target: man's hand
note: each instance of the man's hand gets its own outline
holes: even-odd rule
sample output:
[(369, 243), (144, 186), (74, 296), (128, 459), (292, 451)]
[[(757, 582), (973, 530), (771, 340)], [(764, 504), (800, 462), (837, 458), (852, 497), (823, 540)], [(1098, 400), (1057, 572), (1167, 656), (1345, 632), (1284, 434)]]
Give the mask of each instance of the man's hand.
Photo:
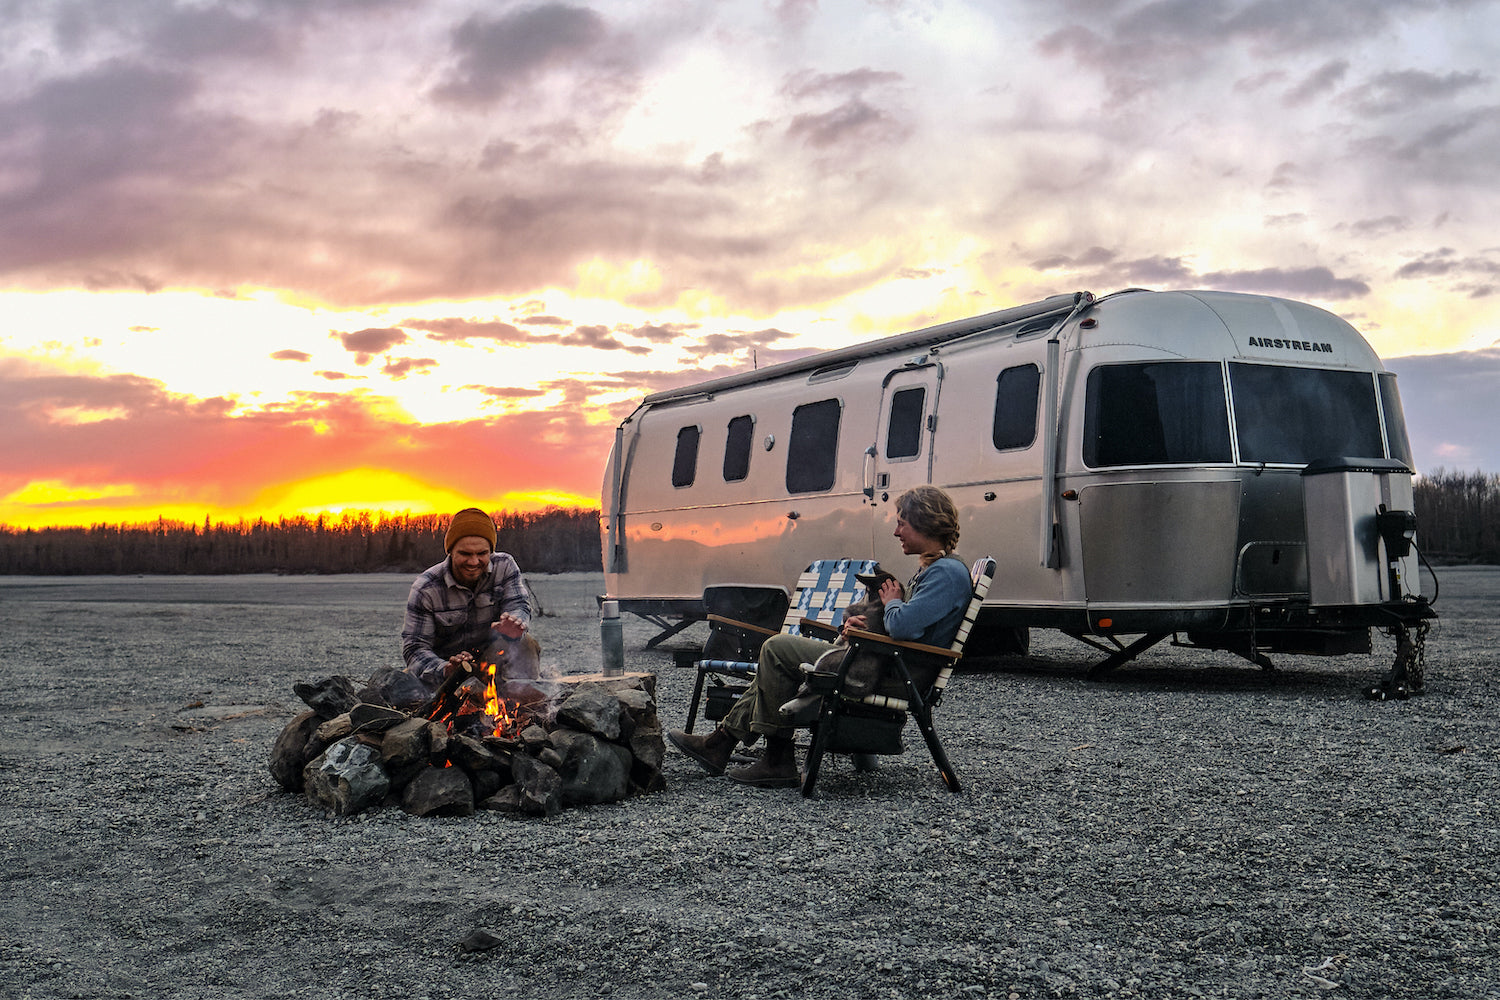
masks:
[(508, 639), (519, 639), (527, 631), (527, 623), (506, 612), (491, 626)]
[(470, 652), (462, 651), (449, 658), (444, 667), (444, 680), (448, 679), (458, 672), (471, 672), (474, 659)]

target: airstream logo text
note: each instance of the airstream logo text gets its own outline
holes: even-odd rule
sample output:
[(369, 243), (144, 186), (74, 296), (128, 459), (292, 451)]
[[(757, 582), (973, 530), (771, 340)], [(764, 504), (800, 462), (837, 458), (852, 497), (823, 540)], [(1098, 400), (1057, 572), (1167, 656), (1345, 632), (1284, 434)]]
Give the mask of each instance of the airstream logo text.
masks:
[(1328, 343), (1267, 338), (1251, 336), (1248, 340), (1248, 345), (1254, 347), (1270, 348), (1327, 353), (1333, 353), (1333, 346)]

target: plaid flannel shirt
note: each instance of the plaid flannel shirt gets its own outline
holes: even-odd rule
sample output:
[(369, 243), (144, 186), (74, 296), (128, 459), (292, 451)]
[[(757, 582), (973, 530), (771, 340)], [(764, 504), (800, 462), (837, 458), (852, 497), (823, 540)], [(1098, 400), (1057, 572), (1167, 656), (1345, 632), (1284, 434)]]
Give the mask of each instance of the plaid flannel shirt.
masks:
[(463, 650), (473, 650), (488, 643), (491, 625), (506, 611), (524, 622), (530, 622), (529, 594), (524, 579), (512, 555), (494, 551), (487, 574), (471, 589), (460, 585), (452, 575), (449, 559), (428, 569), (413, 582), (408, 598), (402, 634), (402, 654), (408, 671), (433, 687), (441, 683), (447, 658)]

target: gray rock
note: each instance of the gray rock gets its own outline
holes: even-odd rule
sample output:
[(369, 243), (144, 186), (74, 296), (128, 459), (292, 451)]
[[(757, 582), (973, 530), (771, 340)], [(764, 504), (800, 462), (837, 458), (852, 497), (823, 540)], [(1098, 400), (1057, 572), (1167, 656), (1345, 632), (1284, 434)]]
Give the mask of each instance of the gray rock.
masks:
[(505, 770), (501, 772), (486, 770), (477, 771), (470, 774), (470, 780), (473, 788), (476, 801), (485, 799), (495, 794), (512, 781), (509, 763), (507, 759)]
[(617, 740), (621, 734), (621, 702), (617, 696), (602, 686), (590, 684), (581, 687), (562, 702), (557, 711), (557, 724), (597, 735), (606, 740)]
[(421, 705), (431, 697), (432, 691), (415, 676), (399, 668), (383, 667), (372, 674), (365, 688), (359, 692), (360, 701), (373, 704), (385, 704), (400, 710), (411, 710)]
[(517, 785), (513, 783), (505, 786), (489, 796), (481, 798), (476, 802), (476, 809), (483, 810), (517, 813), (521, 812), (521, 792)]
[(473, 789), (468, 777), (461, 769), (453, 767), (426, 767), (416, 774), (402, 792), (401, 808), (409, 814), (420, 816), (470, 816), (475, 810)]
[(389, 730), (382, 741), (380, 755), (386, 767), (393, 770), (400, 770), (419, 762), (427, 762), (432, 752), (432, 733), (427, 719), (410, 718)]
[(516, 754), (511, 762), (518, 809), (529, 814), (550, 816), (555, 815), (562, 809), (561, 793), (562, 778), (555, 769), (526, 754)]
[(313, 802), (339, 815), (350, 815), (381, 801), (389, 790), (390, 780), (379, 759), (379, 751), (351, 737), (336, 742), (305, 767), (303, 777), (305, 794)]
[(359, 700), (353, 682), (344, 675), (333, 675), (312, 683), (294, 683), (293, 690), (310, 708), (326, 720), (347, 713)]
[(269, 769), (274, 779), (287, 791), (301, 791), (304, 787), (303, 770), (308, 762), (306, 752), (309, 740), (322, 721), (321, 717), (310, 709), (295, 717), (283, 730), (274, 743), (270, 754)]
[(473, 737), (458, 735), (450, 738), (447, 743), (447, 756), (450, 761), (472, 775), (478, 772), (509, 770), (510, 755)]
[(386, 706), (361, 702), (353, 707), (347, 715), (354, 729), (362, 733), (372, 733), (385, 731), (408, 719), (408, 714)]
[(559, 771), (562, 777), (561, 797), (563, 805), (588, 805), (619, 801), (628, 794), (631, 754), (625, 747), (599, 739), (591, 734), (558, 729), (552, 735), (553, 746), (565, 761)]

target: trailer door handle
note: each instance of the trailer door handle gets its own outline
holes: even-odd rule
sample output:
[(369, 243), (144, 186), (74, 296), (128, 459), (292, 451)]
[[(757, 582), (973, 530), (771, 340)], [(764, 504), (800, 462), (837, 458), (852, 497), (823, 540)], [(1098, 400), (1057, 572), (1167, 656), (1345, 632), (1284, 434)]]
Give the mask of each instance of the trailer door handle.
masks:
[(867, 499), (873, 500), (875, 487), (874, 476), (874, 462), (876, 454), (876, 444), (871, 444), (865, 449), (864, 454), (862, 472), (863, 492)]

